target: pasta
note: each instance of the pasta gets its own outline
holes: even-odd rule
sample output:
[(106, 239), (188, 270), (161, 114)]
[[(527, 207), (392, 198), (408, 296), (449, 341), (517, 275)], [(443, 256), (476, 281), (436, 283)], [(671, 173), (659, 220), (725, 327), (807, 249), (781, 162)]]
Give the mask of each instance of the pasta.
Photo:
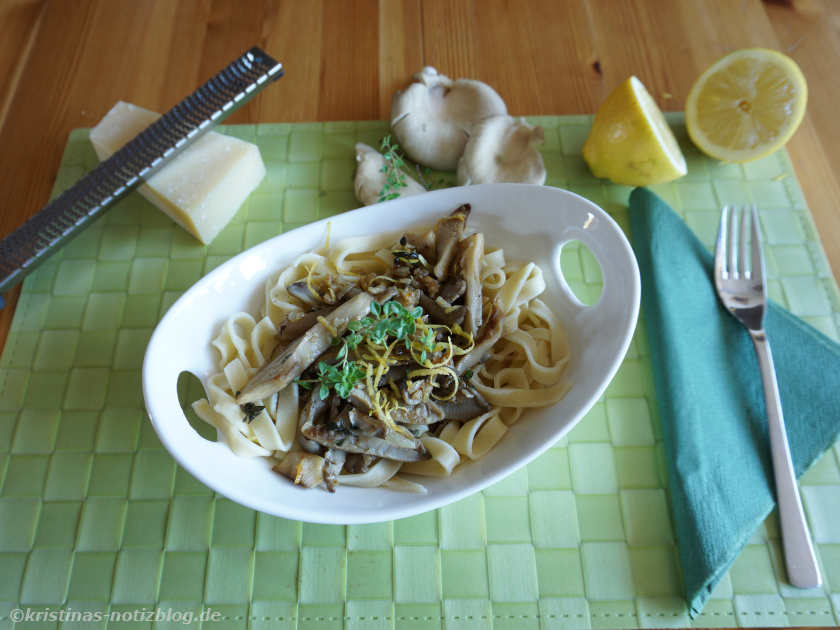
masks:
[(562, 398), (571, 386), (565, 377), (569, 351), (562, 325), (540, 297), (547, 287), (541, 270), (534, 262), (508, 262), (502, 249), (485, 249), (483, 234), (466, 229), (470, 207), (465, 204), (422, 234), (380, 235), (347, 239), (302, 255), (267, 281), (260, 314), (236, 313), (225, 322), (212, 342), (219, 370), (205, 381), (206, 397), (192, 404), (197, 415), (217, 429), (220, 437), (238, 456), (270, 458), (275, 470), (303, 486), (325, 485), (330, 492), (338, 485), (385, 488), (407, 492), (426, 492), (423, 485), (402, 475), (438, 477), (451, 475), (463, 464), (481, 458), (496, 445), (527, 408), (551, 405)]

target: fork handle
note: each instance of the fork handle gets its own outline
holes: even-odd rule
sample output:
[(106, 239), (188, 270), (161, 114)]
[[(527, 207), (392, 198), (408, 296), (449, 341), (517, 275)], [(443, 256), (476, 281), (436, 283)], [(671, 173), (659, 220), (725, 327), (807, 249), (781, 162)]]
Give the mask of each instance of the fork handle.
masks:
[(768, 420), (772, 462), (774, 473), (781, 528), (782, 543), (789, 582), (798, 588), (815, 588), (821, 586), (821, 578), (810, 534), (803, 510), (785, 428), (779, 392), (770, 345), (763, 330), (750, 330), (758, 359), (763, 385)]

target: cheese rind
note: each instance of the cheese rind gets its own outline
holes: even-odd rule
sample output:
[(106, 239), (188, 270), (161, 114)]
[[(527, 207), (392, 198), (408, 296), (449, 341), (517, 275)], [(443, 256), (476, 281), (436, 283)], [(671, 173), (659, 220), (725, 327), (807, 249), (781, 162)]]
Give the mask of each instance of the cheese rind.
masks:
[[(266, 170), (257, 146), (239, 139), (209, 131), (138, 188), (141, 194), (204, 244), (209, 244), (227, 224), (265, 175)], [(91, 131), (90, 140), (100, 160), (105, 160), (161, 116), (157, 113), (125, 102), (119, 101)]]

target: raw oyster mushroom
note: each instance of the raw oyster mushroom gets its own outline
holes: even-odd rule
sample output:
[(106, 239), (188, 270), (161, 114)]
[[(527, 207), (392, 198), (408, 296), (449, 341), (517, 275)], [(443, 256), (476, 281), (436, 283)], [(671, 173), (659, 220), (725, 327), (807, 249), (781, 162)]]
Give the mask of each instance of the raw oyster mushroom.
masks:
[(454, 81), (438, 72), (435, 68), (428, 66), (414, 76), (415, 81), (406, 89), (395, 94), (391, 110), (391, 128), (400, 145), (409, 158), (422, 165), (445, 171), (455, 170), (473, 126), (486, 117), (507, 114), (505, 103), (496, 91), (485, 83), (470, 79), (458, 79)]
[(487, 118), (475, 126), (458, 164), (457, 181), (459, 185), (499, 182), (515, 182), (542, 185), (546, 178), (546, 172), (541, 154), (537, 147), (544, 139), (543, 128), (532, 126), (523, 120), (504, 115)]
[[(385, 159), (378, 151), (364, 143), (357, 143), (355, 147), (357, 166), (354, 181), (355, 196), (363, 205), (371, 205), (379, 202), (381, 193), (385, 186), (388, 174), (385, 170), (387, 166)], [(427, 191), (422, 185), (404, 173), (405, 177), (405, 185), (389, 190), (390, 193), (396, 193), (399, 198)]]

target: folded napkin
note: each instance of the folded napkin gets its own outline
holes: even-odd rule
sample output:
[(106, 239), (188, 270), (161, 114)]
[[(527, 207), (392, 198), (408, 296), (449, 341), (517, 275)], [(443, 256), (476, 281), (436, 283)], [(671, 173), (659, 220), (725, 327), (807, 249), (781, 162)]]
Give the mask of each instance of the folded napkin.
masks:
[[(720, 304), (713, 285), (713, 257), (685, 223), (666, 203), (647, 189), (636, 188), (629, 201), (633, 245), (641, 270), (643, 311), (647, 329), (668, 468), (670, 501), (681, 558), (686, 598), (691, 616), (698, 615), (713, 589), (775, 505), (774, 486), (762, 383), (750, 335)], [(772, 302), (765, 316), (765, 327), (772, 347), (788, 436), (797, 475), (802, 474), (840, 435), (840, 345)]]

